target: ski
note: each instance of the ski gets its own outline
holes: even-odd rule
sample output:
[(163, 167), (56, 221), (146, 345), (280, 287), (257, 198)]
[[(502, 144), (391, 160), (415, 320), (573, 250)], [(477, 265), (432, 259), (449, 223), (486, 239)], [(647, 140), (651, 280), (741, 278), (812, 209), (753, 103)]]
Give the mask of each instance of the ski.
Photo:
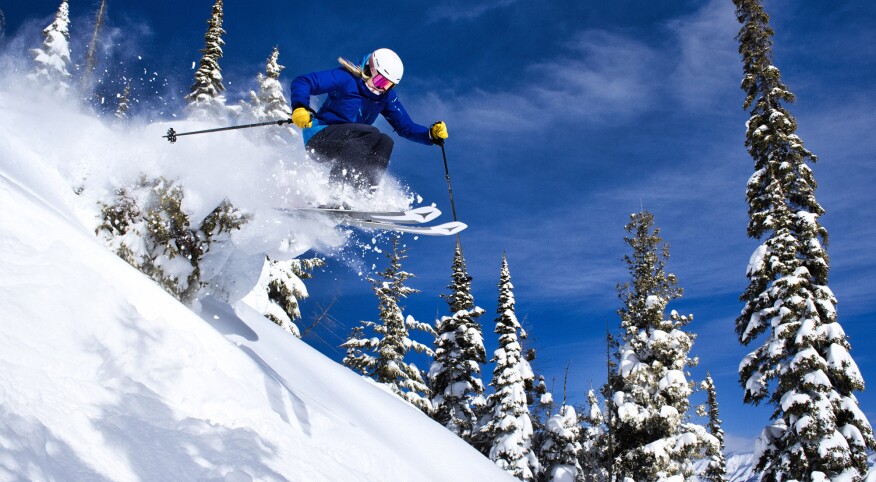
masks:
[(278, 210), (285, 213), (306, 212), (325, 213), (342, 218), (347, 218), (355, 220), (390, 222), (400, 224), (421, 224), (426, 223), (435, 219), (441, 214), (440, 210), (432, 206), (423, 206), (418, 208), (402, 211), (381, 211), (349, 210), (341, 208), (315, 207), (289, 208), (278, 208)]
[(362, 219), (355, 219), (352, 218), (343, 220), (341, 224), (366, 229), (378, 229), (418, 235), (435, 236), (448, 236), (457, 234), (467, 228), (466, 224), (458, 221), (454, 221), (438, 225), (425, 226), (423, 225), (401, 224), (392, 222)]

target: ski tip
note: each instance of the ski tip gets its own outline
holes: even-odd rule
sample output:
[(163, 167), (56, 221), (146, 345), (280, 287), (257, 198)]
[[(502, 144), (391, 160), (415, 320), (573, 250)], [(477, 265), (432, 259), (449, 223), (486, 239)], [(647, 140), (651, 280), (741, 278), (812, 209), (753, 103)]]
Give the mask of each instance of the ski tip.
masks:
[(452, 235), (457, 234), (462, 231), (466, 229), (468, 225), (462, 222), (454, 221), (432, 227), (437, 232), (439, 232), (444, 235)]
[(418, 223), (425, 223), (431, 221), (435, 219), (441, 215), (441, 211), (437, 208), (432, 206), (421, 206), (407, 211), (408, 214), (416, 218)]

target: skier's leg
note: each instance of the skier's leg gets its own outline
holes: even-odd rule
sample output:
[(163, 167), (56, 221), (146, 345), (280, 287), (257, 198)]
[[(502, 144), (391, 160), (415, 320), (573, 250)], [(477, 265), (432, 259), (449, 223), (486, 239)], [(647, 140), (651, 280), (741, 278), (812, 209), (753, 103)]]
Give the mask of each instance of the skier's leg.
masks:
[(328, 125), (313, 136), (305, 146), (308, 153), (315, 161), (322, 163), (333, 163), (346, 143), (346, 129), (344, 124)]
[(351, 135), (350, 124), (334, 124), (326, 127), (314, 135), (306, 145), (307, 152), (315, 161), (331, 165), (329, 179), (330, 185), (342, 187), (347, 184), (351, 184), (352, 174), (349, 161), (352, 157), (349, 144)]
[(362, 169), (368, 181), (368, 187), (376, 187), (380, 182), (388, 166), (394, 145), (394, 142), (391, 137), (383, 133), (379, 133), (376, 142), (373, 146), (369, 154), (365, 159), (366, 162)]
[(330, 178), (332, 182), (343, 182), (354, 186), (359, 189), (365, 189), (377, 185), (388, 165), (393, 147), (393, 140), (387, 135), (382, 133), (375, 127), (363, 124), (343, 124), (327, 134), (326, 141), (330, 141), (333, 147), (332, 152), (335, 163), (332, 169)]

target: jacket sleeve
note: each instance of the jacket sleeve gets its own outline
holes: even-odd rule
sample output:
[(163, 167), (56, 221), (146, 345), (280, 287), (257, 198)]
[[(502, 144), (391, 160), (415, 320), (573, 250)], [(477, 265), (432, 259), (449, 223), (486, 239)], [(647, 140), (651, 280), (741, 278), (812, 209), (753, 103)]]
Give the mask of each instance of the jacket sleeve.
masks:
[(397, 96), (392, 91), (382, 114), (397, 133), (404, 138), (427, 145), (433, 145), (429, 128), (415, 123), (413, 121), (402, 105)]
[(339, 69), (334, 69), (323, 71), (310, 73), (299, 76), (294, 79), (291, 84), (291, 89), (290, 104), (292, 108), (303, 107), (310, 110), (310, 97), (314, 95), (319, 95), (327, 93), (337, 88), (343, 80), (339, 75)]

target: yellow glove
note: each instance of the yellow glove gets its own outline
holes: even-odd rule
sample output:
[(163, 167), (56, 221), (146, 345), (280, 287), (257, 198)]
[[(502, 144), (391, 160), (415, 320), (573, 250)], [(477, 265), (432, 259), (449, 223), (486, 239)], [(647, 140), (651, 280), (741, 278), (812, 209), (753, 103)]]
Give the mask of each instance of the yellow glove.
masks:
[(430, 129), (430, 134), (432, 139), (437, 141), (438, 140), (442, 141), (448, 138), (448, 133), (446, 124), (442, 120), (433, 124)]
[(292, 115), (292, 122), (300, 128), (308, 128), (312, 126), (312, 119), (310, 111), (302, 107), (297, 107), (299, 108), (294, 109)]

